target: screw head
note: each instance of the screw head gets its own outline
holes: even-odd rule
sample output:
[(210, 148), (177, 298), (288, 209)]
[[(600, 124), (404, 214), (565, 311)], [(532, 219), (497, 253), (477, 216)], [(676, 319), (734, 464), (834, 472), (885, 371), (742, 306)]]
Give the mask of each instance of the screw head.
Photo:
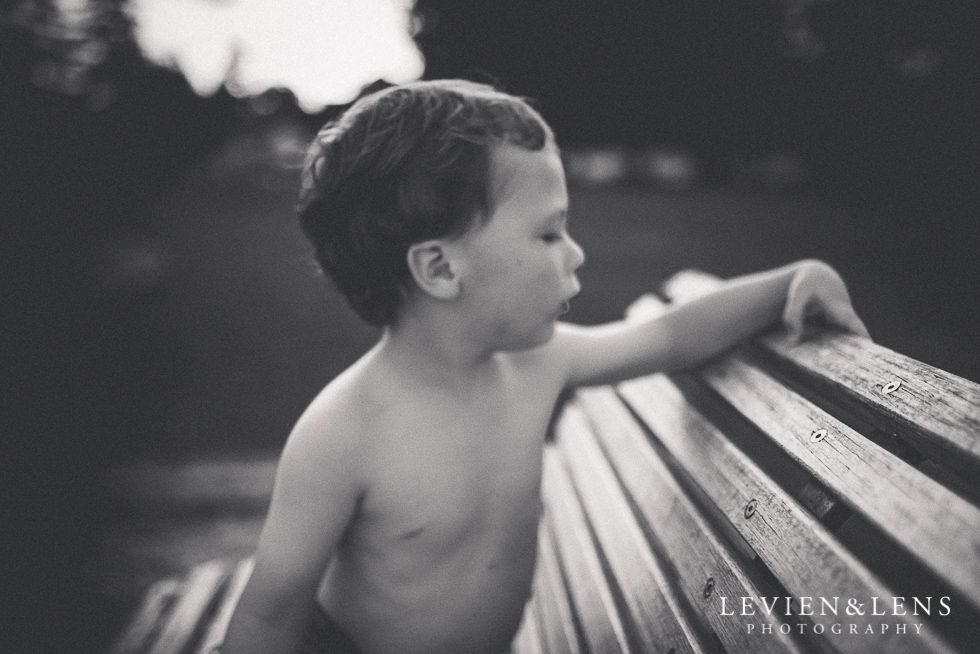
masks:
[(810, 436), (810, 441), (813, 443), (818, 443), (822, 441), (827, 437), (828, 433), (826, 429), (819, 429), (812, 432)]
[(901, 388), (902, 384), (900, 381), (891, 381), (883, 386), (882, 391), (884, 394), (889, 395), (895, 392)]
[(715, 585), (715, 580), (710, 577), (707, 580), (703, 590), (703, 596), (706, 600), (710, 598), (713, 592)]
[(756, 508), (758, 503), (756, 499), (751, 499), (747, 504), (744, 509), (744, 518), (748, 519), (752, 518), (756, 512)]

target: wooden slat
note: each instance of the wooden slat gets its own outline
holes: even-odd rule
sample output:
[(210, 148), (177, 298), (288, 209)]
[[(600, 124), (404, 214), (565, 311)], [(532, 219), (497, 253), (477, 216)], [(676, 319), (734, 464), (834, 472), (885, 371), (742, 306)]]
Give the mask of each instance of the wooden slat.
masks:
[(534, 610), (525, 612), (522, 623), (512, 645), (512, 654), (548, 654), (543, 647), (541, 634), (536, 614)]
[[(965, 466), (974, 473), (980, 474), (980, 385), (852, 335), (825, 333), (795, 346), (789, 346), (783, 339), (770, 335), (761, 339), (760, 344), (770, 352), (815, 377), (833, 385), (835, 389), (890, 420), (888, 427), (904, 429), (922, 439), (929, 446), (929, 452), (961, 469)], [(893, 392), (886, 392), (894, 382), (901, 383)]]
[[(831, 533), (694, 408), (690, 406), (676, 386), (664, 375), (656, 375), (627, 382), (618, 387), (620, 394), (760, 557), (788, 591), (794, 596), (867, 598), (878, 597), (884, 605), (891, 605), (894, 594), (833, 537)], [(901, 635), (895, 631), (866, 633), (867, 624), (879, 624), (880, 618), (871, 616), (846, 616), (846, 620), (859, 626), (860, 635), (844, 634), (837, 636), (828, 631), (824, 635), (838, 651), (859, 654), (866, 652), (897, 653), (927, 652), (948, 653), (953, 651), (925, 626), (915, 638)], [(610, 393), (587, 392), (579, 395), (586, 410), (600, 412), (599, 404), (620, 401)], [(895, 623), (904, 622), (908, 633), (915, 634), (922, 618), (910, 615), (890, 617)], [(837, 618), (829, 615), (831, 625)], [(745, 515), (751, 502), (752, 512)]]
[[(820, 484), (811, 479), (800, 489), (796, 497), (815, 516), (826, 524), (834, 523), (839, 524), (851, 512), (843, 508), (839, 500), (826, 492)], [(626, 319), (632, 322), (658, 317), (669, 309), (669, 305), (653, 294), (647, 293), (633, 302), (626, 311)], [(725, 526), (724, 521), (716, 521), (716, 524), (721, 522), (724, 533), (740, 551), (748, 550), (752, 552), (751, 556), (755, 556), (754, 550), (739, 536), (734, 536), (738, 531)], [(677, 276), (685, 280), (688, 273), (681, 272)], [(691, 273), (698, 281), (700, 273)], [(711, 503), (702, 502), (703, 507)]]
[(241, 561), (235, 566), (216, 611), (214, 618), (211, 622), (197, 650), (197, 654), (208, 654), (223, 642), (230, 622), (236, 607), (254, 567), (254, 559), (248, 558)]
[(159, 630), (161, 621), (169, 609), (171, 604), (175, 602), (181, 586), (179, 581), (175, 579), (164, 579), (154, 583), (147, 591), (140, 606), (111, 650), (111, 654), (138, 654), (145, 651), (151, 641)]
[[(712, 629), (729, 652), (801, 652), (800, 646), (790, 637), (781, 633), (779, 617), (766, 615), (760, 606), (756, 615), (735, 618), (722, 615), (722, 598), (758, 597), (763, 595), (738, 562), (734, 559), (687, 497), (667, 467), (649, 447), (642, 447), (646, 435), (621, 403), (604, 407), (600, 415), (590, 411), (591, 425), (623, 484), (642, 514), (647, 528), (653, 532), (676, 569), (678, 585), (689, 603)], [(562, 449), (571, 457), (587, 451), (581, 440)], [(589, 456), (581, 469), (583, 474), (596, 463), (595, 456)], [(758, 636), (764, 624), (770, 625), (774, 633), (763, 637)], [(755, 635), (747, 633), (749, 623), (755, 625)]]
[[(980, 510), (790, 390), (736, 354), (703, 370), (705, 381), (741, 413), (854, 510), (866, 517), (959, 591), (976, 606), (980, 605)], [(817, 441), (812, 434), (823, 430), (826, 436)]]
[[(958, 470), (980, 474), (980, 385), (852, 335), (826, 332), (792, 346), (780, 335), (772, 334), (757, 340), (760, 346), (780, 361), (832, 388), (837, 393), (882, 419), (884, 429), (914, 435), (931, 455)], [(694, 271), (685, 271), (670, 278), (664, 290), (673, 301), (685, 301), (709, 292), (721, 283), (717, 278)], [(893, 381), (901, 385), (887, 393)]]
[(630, 652), (625, 631), (603, 572), (601, 563), (590, 535), (584, 514), (557, 453), (549, 445), (544, 452), (543, 491), (555, 543), (574, 608), (581, 623), (589, 654), (617, 654)]
[(539, 531), (537, 568), (535, 573), (533, 607), (538, 613), (538, 623), (548, 654), (583, 654), (575, 630), (573, 613), (557, 560), (557, 553), (547, 525), (543, 520)]
[(567, 407), (557, 426), (557, 444), (568, 463), (573, 481), (578, 488), (583, 506), (596, 534), (602, 550), (615, 578), (620, 580), (620, 591), (641, 642), (641, 651), (703, 652), (705, 648), (700, 642), (662, 568), (656, 559), (640, 526), (637, 522), (612, 470), (591, 434), (588, 421), (578, 406), (573, 404)]
[(230, 566), (225, 562), (216, 560), (204, 563), (194, 568), (189, 575), (179, 600), (170, 613), (153, 647), (149, 650), (150, 654), (183, 654), (192, 644), (193, 639), (202, 627), (202, 620), (207, 617), (207, 612), (228, 576)]

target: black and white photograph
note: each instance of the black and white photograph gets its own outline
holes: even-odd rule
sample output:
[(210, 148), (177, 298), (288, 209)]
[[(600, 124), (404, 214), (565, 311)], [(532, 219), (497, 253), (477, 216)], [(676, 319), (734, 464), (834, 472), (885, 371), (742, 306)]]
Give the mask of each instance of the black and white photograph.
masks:
[(0, 5), (0, 440), (0, 652), (7, 654), (970, 654), (980, 639), (980, 13), (968, 0), (607, 0), (4, 0)]

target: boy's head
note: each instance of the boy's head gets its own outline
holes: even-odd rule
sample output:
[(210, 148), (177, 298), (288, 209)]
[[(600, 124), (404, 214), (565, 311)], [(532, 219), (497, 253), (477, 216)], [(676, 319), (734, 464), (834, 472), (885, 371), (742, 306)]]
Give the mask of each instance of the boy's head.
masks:
[(490, 216), (492, 209), (488, 182), (492, 147), (509, 144), (537, 152), (555, 140), (541, 116), (523, 100), (484, 85), (460, 80), (442, 80), (415, 83), (383, 90), (358, 100), (337, 120), (327, 124), (313, 141), (303, 174), (299, 211), (303, 229), (315, 247), (317, 260), (361, 318), (377, 327), (394, 323), (412, 278), (407, 259), (409, 247), (419, 242), (462, 234)]

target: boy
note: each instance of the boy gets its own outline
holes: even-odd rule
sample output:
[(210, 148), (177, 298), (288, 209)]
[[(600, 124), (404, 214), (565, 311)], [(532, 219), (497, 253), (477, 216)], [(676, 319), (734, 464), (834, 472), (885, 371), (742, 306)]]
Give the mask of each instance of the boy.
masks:
[(583, 251), (567, 232), (565, 179), (553, 135), (541, 117), (522, 100), (467, 81), (436, 81), (391, 88), (362, 99), (316, 137), (305, 172), (299, 215), (320, 263), (364, 320), (385, 328), (379, 343), (320, 393), (298, 422), (285, 447), (252, 575), (229, 628), (223, 654), (311, 651), (415, 654), (505, 653), (520, 621), (534, 569), (543, 437), (557, 397), (564, 388), (691, 366), (782, 319), (797, 334), (805, 316), (816, 312), (843, 329), (866, 335), (838, 275), (824, 263), (807, 261), (731, 281), (718, 292), (651, 320), (583, 328), (557, 322), (580, 287), (574, 271), (585, 262)]

